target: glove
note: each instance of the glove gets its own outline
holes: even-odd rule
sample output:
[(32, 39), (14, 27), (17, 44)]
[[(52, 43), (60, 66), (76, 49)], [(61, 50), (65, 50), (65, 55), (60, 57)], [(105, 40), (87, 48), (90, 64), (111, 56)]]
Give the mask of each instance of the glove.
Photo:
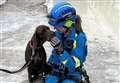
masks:
[(52, 48), (55, 48), (57, 54), (59, 55), (63, 53), (63, 49), (61, 45), (61, 41), (56, 37), (54, 37), (50, 40), (50, 44), (54, 47)]

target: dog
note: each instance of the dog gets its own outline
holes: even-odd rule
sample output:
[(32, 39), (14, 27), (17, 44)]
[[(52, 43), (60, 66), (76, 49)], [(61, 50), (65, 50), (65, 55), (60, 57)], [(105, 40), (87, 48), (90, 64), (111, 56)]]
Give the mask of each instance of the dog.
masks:
[(25, 57), (25, 61), (28, 62), (29, 62), (32, 57), (33, 57), (33, 59), (30, 66), (28, 68), (28, 74), (29, 82), (32, 83), (34, 82), (32, 81), (36, 79), (36, 77), (40, 74), (38, 73), (43, 73), (44, 70), (44, 73), (48, 73), (51, 69), (51, 67), (46, 63), (46, 59), (47, 59), (45, 50), (43, 46), (44, 42), (48, 40), (49, 42), (50, 38), (52, 38), (54, 36), (54, 32), (50, 31), (49, 27), (42, 25), (37, 27), (35, 32), (32, 38), (29, 42), (26, 48)]
[(47, 60), (47, 56), (44, 48), (43, 45), (46, 41), (51, 41), (49, 40), (55, 36), (55, 33), (48, 28), (50, 27), (43, 25), (41, 25), (37, 27), (31, 39), (28, 43), (26, 47), (25, 54), (25, 59), (26, 63), (24, 65), (21, 69), (15, 71), (11, 71), (4, 69), (0, 69), (0, 71), (1, 71), (13, 74), (19, 72), (23, 70), (27, 67), (28, 73), (28, 75), (29, 83), (32, 83), (36, 80), (40, 73), (45, 74), (43, 75), (47, 74), (52, 71), (52, 69), (50, 65), (48, 64), (46, 60)]

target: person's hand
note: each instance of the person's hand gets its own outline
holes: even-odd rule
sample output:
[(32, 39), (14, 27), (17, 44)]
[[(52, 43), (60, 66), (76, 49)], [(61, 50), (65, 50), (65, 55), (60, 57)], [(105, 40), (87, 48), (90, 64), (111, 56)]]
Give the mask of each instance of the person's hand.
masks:
[(63, 49), (61, 45), (61, 41), (56, 37), (54, 37), (50, 40), (50, 44), (54, 47), (52, 48), (55, 48), (57, 54), (61, 54), (63, 51)]

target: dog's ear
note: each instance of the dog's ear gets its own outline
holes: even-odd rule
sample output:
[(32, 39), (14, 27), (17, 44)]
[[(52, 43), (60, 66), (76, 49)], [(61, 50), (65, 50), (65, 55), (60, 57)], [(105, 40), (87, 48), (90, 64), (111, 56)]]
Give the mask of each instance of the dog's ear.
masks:
[(37, 42), (38, 44), (37, 39), (37, 35), (36, 30), (33, 35), (31, 40), (32, 42), (33, 48), (37, 48)]

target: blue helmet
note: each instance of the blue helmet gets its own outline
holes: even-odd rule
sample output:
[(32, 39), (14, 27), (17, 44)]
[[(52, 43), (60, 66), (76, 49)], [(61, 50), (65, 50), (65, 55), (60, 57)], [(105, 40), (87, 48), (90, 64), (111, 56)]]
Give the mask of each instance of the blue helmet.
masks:
[(49, 22), (47, 22), (51, 25), (56, 26), (63, 26), (66, 20), (73, 20), (73, 22), (76, 18), (76, 11), (74, 7), (72, 7), (72, 5), (66, 2), (63, 2), (56, 4), (51, 11), (49, 17)]

